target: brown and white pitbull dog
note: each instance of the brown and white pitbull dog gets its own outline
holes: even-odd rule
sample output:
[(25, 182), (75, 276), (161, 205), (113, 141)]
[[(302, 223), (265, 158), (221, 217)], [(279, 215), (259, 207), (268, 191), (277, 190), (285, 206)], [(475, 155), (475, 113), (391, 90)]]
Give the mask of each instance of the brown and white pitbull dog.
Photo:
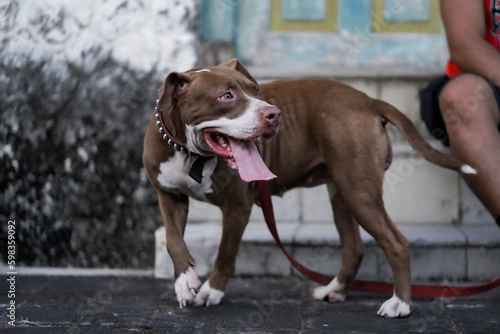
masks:
[[(387, 317), (409, 316), (411, 309), (410, 258), (407, 239), (402, 235), (386, 212), (382, 198), (383, 173), (391, 164), (392, 150), (385, 126), (388, 121), (396, 126), (420, 155), (437, 165), (466, 173), (475, 173), (474, 169), (433, 149), (419, 134), (411, 121), (394, 107), (339, 82), (321, 79), (284, 80), (259, 85), (238, 60), (234, 59), (218, 66), (194, 69), (181, 73), (171, 72), (158, 92), (157, 117), (153, 115), (145, 136), (143, 162), (150, 181), (157, 191), (160, 210), (165, 224), (167, 248), (175, 267), (175, 292), (180, 305), (215, 305), (221, 302), (226, 284), (234, 271), (237, 252), (254, 203), (258, 204), (255, 180), (270, 180), (271, 193), (279, 195), (294, 187), (309, 187), (327, 183), (335, 220), (342, 244), (342, 265), (335, 279), (328, 285), (314, 289), (313, 296), (317, 300), (343, 301), (359, 268), (364, 252), (358, 224), (374, 237), (388, 259), (394, 276), (394, 295), (380, 307), (378, 314)], [(223, 232), (213, 271), (203, 286), (194, 271), (195, 263), (183, 239), (188, 212), (188, 197), (217, 205), (223, 213)], [(187, 174), (196, 165), (201, 177), (196, 181)]]

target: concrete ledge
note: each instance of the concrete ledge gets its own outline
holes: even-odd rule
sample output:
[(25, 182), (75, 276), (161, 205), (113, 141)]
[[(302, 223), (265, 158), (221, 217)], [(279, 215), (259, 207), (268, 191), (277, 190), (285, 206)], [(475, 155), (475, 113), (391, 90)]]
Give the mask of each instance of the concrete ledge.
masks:
[[(63, 276), (86, 277), (106, 276), (119, 277), (152, 277), (154, 272), (152, 269), (122, 269), (100, 268), (86, 268), (64, 267), (39, 267), (17, 266), (16, 267), (15, 275), (22, 276)], [(11, 271), (6, 264), (2, 263), (0, 265), (0, 272), (6, 274), (10, 275)]]
[(385, 66), (381, 65), (373, 66), (314, 66), (316, 65), (307, 66), (303, 65), (295, 68), (292, 72), (289, 67), (263, 66), (247, 66), (247, 68), (252, 75), (262, 81), (304, 77), (354, 79), (358, 78), (375, 80), (380, 79), (388, 80), (389, 79), (396, 79), (413, 80), (418, 79), (429, 80), (443, 74), (443, 67), (441, 66), (423, 68), (419, 68), (404, 66)]
[[(487, 281), (500, 275), (500, 231), (496, 225), (487, 225), (464, 227), (440, 225), (405, 224), (398, 226), (410, 242), (412, 261), (412, 278), (415, 282), (422, 281)], [(282, 241), (295, 258), (304, 265), (311, 269), (334, 275), (340, 267), (341, 259), (340, 241), (333, 223), (279, 223), (278, 228)], [(276, 244), (265, 224), (261, 222), (251, 222), (245, 232), (237, 260), (236, 275), (266, 276), (271, 275), (288, 275), (294, 270), (288, 260)], [(216, 256), (221, 232), (221, 224), (210, 222), (197, 224), (188, 224), (185, 235), (188, 247), (196, 262), (196, 271), (201, 277), (209, 274)], [(384, 254), (369, 234), (362, 230), (362, 238), (366, 247), (366, 254), (357, 277), (363, 279), (392, 281), (392, 274)], [(164, 228), (156, 230), (156, 248), (155, 277), (173, 278), (173, 263), (166, 251)]]
[[(471, 191), (458, 173), (432, 164), (417, 155), (410, 145), (400, 142), (393, 145), (393, 162), (385, 174), (384, 181), (384, 203), (391, 218), (399, 224), (451, 224), (472, 226), (494, 224), (494, 220), (482, 204)], [(314, 188), (296, 188), (286, 192), (283, 197), (273, 196), (273, 205), (278, 223), (291, 222), (309, 223), (314, 222), (332, 222), (333, 216), (326, 186), (322, 185)], [(220, 222), (222, 218), (221, 212), (218, 208), (207, 203), (190, 200), (189, 220), (200, 222)], [(250, 218), (250, 222), (264, 222), (261, 210), (255, 207)], [(450, 150), (436, 141), (430, 141), (431, 145), (447, 154)]]

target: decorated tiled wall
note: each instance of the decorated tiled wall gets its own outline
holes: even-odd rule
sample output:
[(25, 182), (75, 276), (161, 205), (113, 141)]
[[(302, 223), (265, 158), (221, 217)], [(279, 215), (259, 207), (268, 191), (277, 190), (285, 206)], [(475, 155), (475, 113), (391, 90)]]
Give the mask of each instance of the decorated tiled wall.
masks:
[[(281, 0), (245, 0), (257, 6), (257, 2), (269, 2), (270, 11), (269, 16), (271, 31), (286, 31), (290, 32), (305, 31), (313, 31), (334, 32), (344, 29), (352, 32), (354, 27), (363, 28), (369, 24), (373, 32), (428, 33), (440, 33), (439, 1), (420, 0)], [(239, 0), (203, 0), (203, 34), (206, 40), (228, 40), (233, 38), (238, 19), (237, 8), (241, 6), (243, 1)]]
[(332, 68), (352, 68), (373, 71), (373, 66), (381, 67), (422, 69), (441, 68), (448, 56), (447, 49), (439, 13), (439, 1), (434, 0), (240, 0), (202, 0), (202, 36), (207, 41), (222, 41), (233, 43), (235, 56), (244, 61), (247, 65), (274, 70), (293, 67), (302, 69), (306, 67), (319, 69)]

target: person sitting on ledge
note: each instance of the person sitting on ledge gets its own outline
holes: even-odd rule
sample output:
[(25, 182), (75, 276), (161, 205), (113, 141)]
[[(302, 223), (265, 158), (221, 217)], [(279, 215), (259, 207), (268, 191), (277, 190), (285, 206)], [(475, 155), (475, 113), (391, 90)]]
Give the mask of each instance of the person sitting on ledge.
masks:
[(478, 170), (478, 175), (462, 175), (468, 185), (500, 225), (500, 53), (500, 0), (441, 0), (441, 14), (446, 33), (450, 56), (446, 69), (446, 75), (432, 81), (427, 88), (421, 91), (421, 116), (433, 136), (443, 141), (444, 144), (451, 147), (452, 155)]

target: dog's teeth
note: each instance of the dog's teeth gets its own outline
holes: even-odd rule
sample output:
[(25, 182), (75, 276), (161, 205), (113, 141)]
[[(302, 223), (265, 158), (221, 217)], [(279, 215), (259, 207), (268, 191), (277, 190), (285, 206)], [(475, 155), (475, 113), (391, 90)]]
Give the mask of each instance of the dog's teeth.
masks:
[(225, 137), (223, 137), (219, 135), (220, 136), (217, 136), (218, 141), (221, 145), (223, 147), (228, 148), (228, 146), (226, 140), (223, 138)]

